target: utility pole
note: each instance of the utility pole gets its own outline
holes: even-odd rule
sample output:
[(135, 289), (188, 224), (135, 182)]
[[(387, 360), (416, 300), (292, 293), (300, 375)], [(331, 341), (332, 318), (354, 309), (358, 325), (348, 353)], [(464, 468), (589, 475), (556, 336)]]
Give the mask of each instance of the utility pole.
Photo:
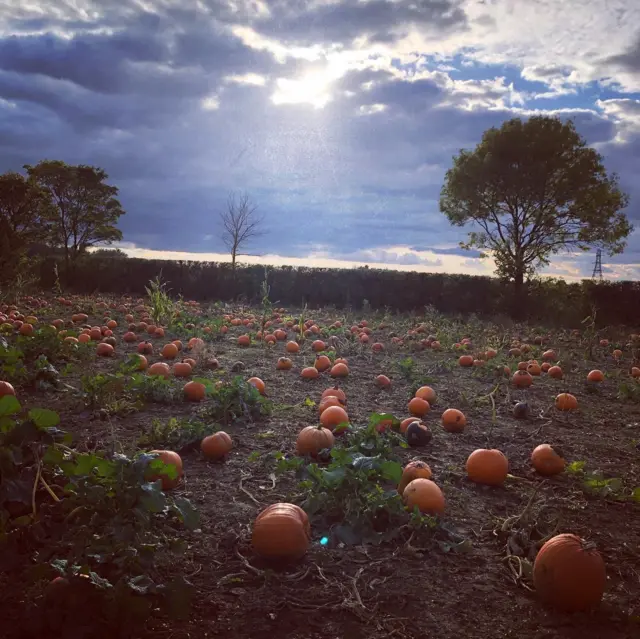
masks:
[(601, 255), (601, 249), (597, 249), (596, 258), (592, 276), (593, 279), (598, 279), (602, 280), (603, 278), (602, 268)]

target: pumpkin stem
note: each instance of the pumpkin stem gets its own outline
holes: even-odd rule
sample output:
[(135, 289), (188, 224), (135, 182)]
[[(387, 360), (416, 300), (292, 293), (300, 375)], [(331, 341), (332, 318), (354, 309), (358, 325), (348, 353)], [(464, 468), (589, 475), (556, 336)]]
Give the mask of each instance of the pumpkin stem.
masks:
[(594, 541), (589, 541), (581, 540), (581, 549), (586, 552), (588, 552), (596, 549), (596, 545)]

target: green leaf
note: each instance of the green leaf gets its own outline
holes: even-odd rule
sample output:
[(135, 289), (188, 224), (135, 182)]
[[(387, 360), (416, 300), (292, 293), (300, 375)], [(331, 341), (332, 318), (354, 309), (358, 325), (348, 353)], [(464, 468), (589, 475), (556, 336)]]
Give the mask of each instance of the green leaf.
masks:
[(566, 472), (573, 474), (577, 474), (583, 472), (586, 462), (584, 461), (575, 461), (571, 463), (566, 467)]
[(60, 422), (60, 417), (56, 412), (48, 409), (37, 408), (33, 408), (29, 410), (28, 416), (35, 424), (38, 428), (52, 428), (57, 426)]
[(344, 479), (346, 475), (346, 467), (340, 467), (330, 470), (323, 470), (321, 474), (322, 476), (322, 480), (326, 485), (330, 487), (334, 487), (340, 484)]
[(11, 395), (6, 395), (0, 399), (0, 417), (3, 417), (17, 414), (21, 412), (22, 408), (19, 402), (15, 396)]
[(395, 483), (399, 483), (402, 477), (403, 469), (402, 465), (396, 462), (388, 461), (383, 461), (380, 467), (381, 472), (384, 478), (394, 482)]
[(199, 515), (192, 503), (187, 498), (179, 497), (174, 500), (172, 508), (178, 515), (188, 530), (195, 530), (198, 526), (200, 522)]
[(636, 487), (632, 492), (631, 495), (631, 500), (636, 501), (640, 502), (640, 487)]

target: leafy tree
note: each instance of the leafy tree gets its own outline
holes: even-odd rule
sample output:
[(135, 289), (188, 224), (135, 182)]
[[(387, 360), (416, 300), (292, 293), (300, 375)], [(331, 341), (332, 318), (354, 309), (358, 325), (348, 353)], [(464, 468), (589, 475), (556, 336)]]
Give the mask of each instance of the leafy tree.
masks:
[(28, 248), (32, 245), (46, 240), (49, 229), (46, 221), (50, 210), (51, 201), (48, 193), (33, 182), (14, 171), (0, 175), (0, 273), (3, 279), (11, 279), (19, 265)]
[(257, 207), (251, 201), (248, 195), (244, 194), (239, 197), (232, 193), (228, 196), (227, 209), (221, 212), (220, 216), (224, 230), (222, 237), (224, 243), (231, 254), (233, 272), (235, 275), (236, 259), (254, 238), (263, 235), (262, 225), (263, 219), (257, 212)]
[(128, 258), (128, 255), (122, 250), (118, 248), (106, 248), (102, 247), (92, 251), (92, 255), (100, 257), (107, 257)]
[(116, 197), (118, 193), (117, 187), (106, 184), (108, 176), (105, 171), (97, 167), (82, 165), (72, 166), (60, 161), (45, 160), (34, 166), (24, 165), (29, 175), (34, 181), (49, 193), (53, 204), (53, 212), (51, 218), (52, 239), (54, 244), (63, 248), (65, 253), (65, 263), (68, 268), (86, 248), (98, 244), (109, 244), (114, 241), (122, 239), (122, 233), (116, 226), (119, 217), (125, 213)]
[(488, 129), (474, 151), (462, 150), (447, 172), (441, 194), (440, 209), (455, 226), (474, 223), (476, 230), (470, 231), (468, 243), (460, 243), (463, 248), (489, 249), (495, 259), (498, 275), (513, 282), (516, 301), (521, 301), (525, 277), (531, 276), (539, 266), (548, 264), (550, 256), (564, 249), (587, 249), (595, 244), (611, 254), (621, 253), (632, 228), (623, 212), (629, 198), (621, 191), (615, 174), (608, 175), (602, 163), (602, 158), (577, 132), (572, 121), (563, 122), (556, 118), (536, 116), (524, 122), (518, 118), (507, 121), (501, 127)]

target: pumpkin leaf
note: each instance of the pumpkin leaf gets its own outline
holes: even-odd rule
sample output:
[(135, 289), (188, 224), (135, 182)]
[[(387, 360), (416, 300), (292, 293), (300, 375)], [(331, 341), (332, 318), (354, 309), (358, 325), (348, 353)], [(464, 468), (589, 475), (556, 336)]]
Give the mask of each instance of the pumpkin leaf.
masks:
[(177, 514), (188, 530), (195, 530), (198, 526), (200, 521), (198, 513), (191, 502), (187, 498), (179, 497), (174, 500), (174, 502), (170, 508)]
[(60, 417), (56, 412), (48, 409), (37, 408), (33, 408), (29, 410), (28, 416), (38, 428), (52, 428), (57, 426), (60, 422)]
[(11, 395), (4, 395), (0, 400), (0, 417), (5, 417), (13, 415), (20, 413), (22, 409), (21, 405), (15, 396)]

